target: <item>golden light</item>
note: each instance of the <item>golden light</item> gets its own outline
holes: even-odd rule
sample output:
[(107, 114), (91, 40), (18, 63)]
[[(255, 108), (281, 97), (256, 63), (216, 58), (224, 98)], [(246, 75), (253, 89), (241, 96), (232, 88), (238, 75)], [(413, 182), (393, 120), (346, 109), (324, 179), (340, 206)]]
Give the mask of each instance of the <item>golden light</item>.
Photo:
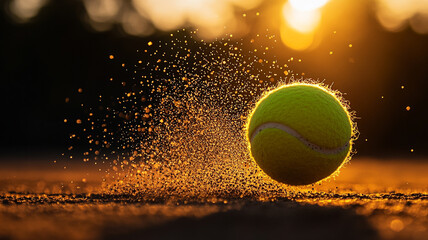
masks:
[(83, 2), (89, 16), (93, 21), (100, 22), (110, 21), (115, 18), (115, 17), (118, 13), (121, 6), (122, 2), (118, 0), (86, 0)]
[(129, 9), (124, 12), (126, 13), (122, 15), (122, 17), (121, 22), (123, 30), (128, 34), (136, 36), (144, 36), (152, 34), (154, 30), (149, 23), (147, 19), (143, 17), (133, 9)]
[(289, 4), (295, 9), (301, 11), (310, 11), (318, 9), (325, 5), (329, 0), (288, 0)]
[(40, 10), (48, 1), (49, 0), (14, 0), (10, 3), (9, 7), (11, 12), (14, 16), (18, 18), (19, 21), (25, 22), (32, 18), (36, 16)]
[(284, 44), (295, 50), (304, 50), (309, 48), (314, 45), (316, 32), (315, 32), (321, 21), (321, 8), (330, 0), (290, 0), (284, 4), (282, 10), (283, 21), (281, 25), (281, 39)]
[(284, 44), (291, 48), (295, 50), (304, 50), (309, 48), (313, 45), (314, 41), (315, 34), (313, 32), (303, 33), (296, 30), (288, 25), (284, 23), (281, 24), (280, 33), (281, 39)]
[(151, 21), (155, 27), (163, 31), (169, 31), (190, 25), (195, 27), (199, 30), (199, 34), (207, 38), (214, 38), (225, 32), (225, 26), (231, 27), (237, 30), (242, 27), (235, 15), (235, 8), (246, 9), (250, 9), (256, 7), (262, 0), (182, 0), (178, 1), (174, 0), (132, 0), (132, 4), (138, 13)]
[(88, 22), (95, 30), (100, 31), (104, 31), (109, 30), (114, 22), (115, 22), (120, 10), (122, 6), (122, 0), (83, 0), (84, 6), (88, 15)]
[(377, 0), (377, 9), (376, 16), (378, 20), (385, 29), (389, 31), (400, 31), (404, 29), (409, 25), (416, 32), (420, 34), (428, 34), (428, 0)]
[(100, 31), (108, 30), (115, 23), (120, 23), (124, 31), (131, 35), (145, 36), (153, 33), (154, 28), (164, 31), (169, 31), (191, 26), (198, 29), (198, 35), (207, 38), (214, 38), (220, 35), (226, 31), (233, 32), (239, 31), (244, 32), (246, 28), (242, 20), (235, 15), (237, 9), (244, 10), (252, 9), (260, 4), (262, 0), (160, 0), (133, 0), (129, 1), (121, 0), (83, 0), (86, 9), (89, 23), (95, 30)]
[(317, 9), (311, 10), (307, 10), (303, 11), (299, 9), (295, 9), (291, 4), (285, 4), (283, 8), (283, 16), (288, 25), (298, 31), (304, 33), (312, 32), (318, 25), (320, 21), (321, 17), (321, 12)]

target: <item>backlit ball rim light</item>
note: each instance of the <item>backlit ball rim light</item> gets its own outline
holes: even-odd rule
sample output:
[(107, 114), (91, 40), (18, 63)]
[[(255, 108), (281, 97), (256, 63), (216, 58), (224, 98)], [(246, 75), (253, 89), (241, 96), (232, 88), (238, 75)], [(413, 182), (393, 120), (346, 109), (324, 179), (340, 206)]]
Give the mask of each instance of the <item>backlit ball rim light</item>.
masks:
[[(338, 176), (342, 167), (349, 163), (351, 159), (356, 153), (354, 146), (355, 142), (359, 136), (359, 132), (357, 127), (356, 118), (356, 112), (350, 109), (350, 102), (343, 97), (343, 93), (337, 90), (334, 90), (329, 86), (321, 82), (318, 82), (312, 79), (297, 79), (291, 78), (287, 81), (282, 81), (278, 82), (277, 86), (270, 88), (263, 92), (257, 100), (255, 105), (247, 116), (245, 126), (245, 135), (247, 146), (248, 152), (251, 152), (251, 143), (250, 138), (248, 132), (250, 123), (252, 116), (260, 103), (270, 94), (283, 88), (298, 85), (305, 85), (319, 88), (325, 91), (336, 99), (342, 106), (351, 124), (351, 137), (349, 141), (350, 148), (349, 152), (339, 167), (329, 176), (314, 183), (308, 184), (307, 185), (293, 186), (294, 187), (301, 187), (319, 184), (333, 179)], [(255, 161), (251, 153), (250, 155), (252, 160)], [(288, 184), (277, 182), (281, 184), (287, 185)], [(263, 174), (267, 174), (262, 170)]]

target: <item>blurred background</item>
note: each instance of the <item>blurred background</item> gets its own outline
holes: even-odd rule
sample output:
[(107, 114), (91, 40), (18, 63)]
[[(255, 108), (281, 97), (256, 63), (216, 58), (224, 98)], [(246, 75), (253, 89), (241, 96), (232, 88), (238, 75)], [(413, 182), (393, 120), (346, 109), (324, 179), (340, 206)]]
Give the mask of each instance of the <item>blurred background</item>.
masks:
[[(428, 0), (361, 0), (357, 1), (335, 0), (114, 0), (2, 0), (0, 4), (0, 68), (1, 88), (0, 101), (1, 121), (0, 156), (20, 155), (32, 158), (36, 154), (59, 154), (66, 151), (70, 129), (64, 123), (65, 117), (82, 112), (79, 103), (89, 103), (97, 101), (97, 95), (111, 76), (121, 75), (120, 63), (136, 58), (136, 51), (145, 47), (148, 41), (161, 41), (168, 38), (172, 32), (183, 28), (198, 29), (198, 37), (210, 42), (225, 33), (231, 33), (237, 38), (248, 39), (267, 30), (281, 41), (274, 54), (279, 62), (287, 63), (294, 73), (323, 81), (346, 94), (345, 98), (350, 101), (352, 109), (356, 111), (360, 137), (356, 144), (357, 156), (389, 158), (401, 157), (422, 159), (427, 155), (428, 113), (425, 105), (428, 101)], [(114, 56), (113, 64), (110, 55)]]

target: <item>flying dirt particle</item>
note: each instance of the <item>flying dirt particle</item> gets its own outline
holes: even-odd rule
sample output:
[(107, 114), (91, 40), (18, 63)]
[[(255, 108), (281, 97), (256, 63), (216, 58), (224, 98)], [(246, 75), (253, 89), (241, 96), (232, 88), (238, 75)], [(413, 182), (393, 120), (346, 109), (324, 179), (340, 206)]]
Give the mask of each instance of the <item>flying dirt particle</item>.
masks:
[[(75, 140), (80, 139), (88, 143), (91, 147), (85, 150), (84, 159), (89, 159), (95, 164), (106, 163), (109, 180), (104, 187), (105, 193), (140, 194), (146, 199), (171, 198), (183, 199), (202, 198), (217, 199), (223, 197), (234, 197), (239, 198), (250, 197), (257, 198), (261, 196), (267, 201), (274, 197), (287, 195), (292, 189), (274, 181), (261, 171), (249, 154), (246, 136), (244, 131), (248, 115), (263, 92), (285, 84), (288, 77), (291, 82), (294, 75), (292, 70), (283, 71), (289, 66), (269, 57), (263, 49), (269, 49), (265, 45), (246, 48), (242, 45), (256, 44), (255, 40), (233, 39), (230, 33), (211, 43), (193, 39), (193, 34), (179, 30), (167, 40), (155, 45), (149, 41), (150, 51), (138, 51), (137, 62), (123, 63), (123, 71), (131, 74), (131, 79), (114, 77), (124, 92), (107, 104), (107, 97), (99, 98), (101, 104), (87, 111), (84, 119), (91, 127), (82, 135), (69, 138)], [(274, 44), (276, 39), (269, 34), (257, 34), (263, 44)]]

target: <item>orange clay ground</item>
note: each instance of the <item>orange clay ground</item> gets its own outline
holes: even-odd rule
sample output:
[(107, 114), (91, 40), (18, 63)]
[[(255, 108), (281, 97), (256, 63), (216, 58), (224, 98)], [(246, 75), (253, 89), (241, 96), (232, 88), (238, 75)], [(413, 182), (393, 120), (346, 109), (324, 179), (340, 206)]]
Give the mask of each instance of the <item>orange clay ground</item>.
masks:
[(0, 162), (0, 239), (360, 239), (428, 239), (428, 162), (418, 160), (398, 160), (355, 159), (343, 169), (336, 180), (305, 188), (293, 197), (265, 201), (252, 199), (228, 199), (185, 202), (171, 202), (166, 199), (147, 202), (130, 195), (104, 195), (100, 189), (103, 175), (96, 166), (77, 164), (70, 166), (65, 170), (61, 164), (55, 165), (43, 160), (19, 161), (10, 158)]

